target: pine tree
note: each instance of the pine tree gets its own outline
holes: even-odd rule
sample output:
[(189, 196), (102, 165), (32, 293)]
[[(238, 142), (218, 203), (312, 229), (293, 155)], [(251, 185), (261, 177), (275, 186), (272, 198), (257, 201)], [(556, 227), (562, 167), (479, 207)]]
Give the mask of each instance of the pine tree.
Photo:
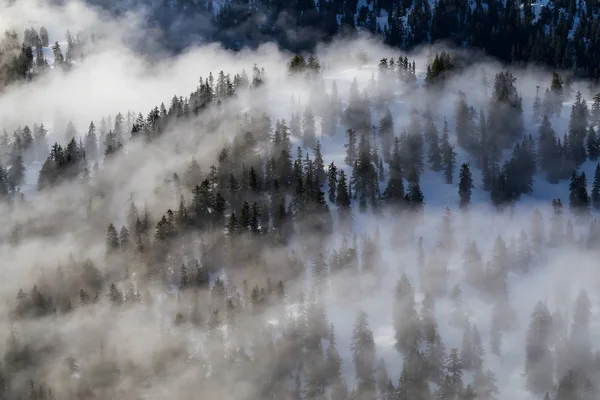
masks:
[(533, 107), (532, 122), (535, 124), (539, 123), (542, 121), (543, 113), (542, 102), (539, 95), (539, 91), (540, 87), (536, 85), (536, 95), (534, 100)]
[(450, 353), (446, 362), (446, 367), (448, 375), (449, 381), (455, 393), (457, 393), (461, 391), (463, 387), (462, 377), (463, 375), (463, 363), (459, 356), (458, 349), (452, 348)]
[(589, 214), (590, 200), (587, 190), (587, 181), (584, 171), (578, 176), (574, 170), (573, 172), (569, 188), (570, 191), (569, 202), (570, 207), (573, 212), (580, 216), (585, 216)]
[(331, 203), (335, 204), (336, 202), (337, 177), (338, 173), (337, 168), (333, 162), (328, 166), (327, 176), (328, 174), (328, 198)]
[(393, 118), (390, 110), (387, 107), (384, 115), (380, 121), (379, 128), (379, 134), (381, 142), (383, 161), (389, 163), (391, 159), (391, 150), (394, 144), (394, 133)]
[(179, 277), (180, 275), (179, 284), (179, 289), (182, 291), (186, 289), (190, 286), (190, 283), (189, 274), (186, 266), (183, 262), (180, 268), (180, 272)]
[(319, 141), (316, 141), (314, 148), (314, 167), (316, 176), (314, 177), (320, 182), (325, 182), (326, 178), (325, 167), (323, 157), (321, 151), (321, 145)]
[(459, 204), (460, 209), (466, 209), (470, 205), (472, 189), (474, 188), (471, 174), (468, 163), (463, 163), (460, 170), (460, 177), (458, 190), (460, 199)]
[(116, 252), (119, 248), (119, 239), (117, 231), (113, 223), (109, 224), (107, 233), (106, 242), (107, 253), (112, 253)]
[(590, 125), (588, 129), (586, 140), (586, 149), (590, 160), (595, 161), (597, 160), (600, 153), (600, 146), (599, 139), (594, 128)]
[(456, 153), (453, 148), (450, 144), (447, 129), (447, 124), (445, 123), (444, 131), (442, 137), (441, 141), (442, 163), (442, 168), (444, 172), (445, 182), (448, 184), (452, 184), (453, 180), (453, 175), (456, 164)]
[(408, 201), (410, 206), (412, 210), (418, 212), (416, 213), (420, 213), (423, 211), (424, 203), (424, 196), (421, 190), (419, 182), (410, 183), (408, 188), (408, 192), (405, 198), (408, 197)]
[(550, 348), (552, 331), (552, 317), (544, 304), (538, 301), (531, 316), (531, 320), (526, 337), (526, 347), (525, 373), (527, 376), (527, 386), (529, 390), (537, 394), (543, 393), (551, 389), (553, 378), (553, 368), (552, 353)]
[(358, 156), (357, 141), (356, 131), (352, 130), (353, 129), (348, 129), (346, 133), (347, 135), (347, 142), (344, 146), (346, 151), (345, 163), (350, 166), (354, 166)]
[(344, 171), (341, 168), (339, 171), (339, 176), (337, 184), (337, 194), (336, 203), (338, 207), (340, 215), (341, 220), (347, 224), (351, 222), (351, 198), (348, 185), (346, 181), (346, 176)]
[(404, 186), (404, 182), (401, 165), (399, 142), (396, 138), (394, 144), (394, 148), (392, 157), (390, 161), (390, 177), (386, 188), (383, 193), (383, 198), (388, 205), (393, 205), (397, 207), (401, 206), (403, 204), (405, 195)]
[(593, 99), (593, 103), (591, 111), (591, 119), (590, 121), (591, 125), (600, 125), (600, 92), (596, 93)]
[(580, 92), (577, 92), (576, 98), (572, 108), (571, 115), (569, 121), (568, 146), (570, 159), (573, 163), (575, 167), (579, 167), (586, 159), (586, 154), (585, 143), (587, 131), (588, 117), (588, 111), (586, 103), (582, 97)]
[(455, 107), (456, 121), (456, 129), (455, 127), (458, 145), (463, 148), (469, 151), (473, 150), (475, 142), (472, 129), (473, 125), (473, 115), (472, 110), (466, 102), (466, 96), (464, 92), (459, 92)]
[(428, 146), (428, 162), (432, 170), (436, 172), (442, 170), (442, 155), (440, 147), (440, 141), (438, 131), (432, 117), (428, 116), (426, 120), (425, 129), (425, 141)]
[(415, 308), (414, 288), (408, 278), (403, 274), (396, 286), (394, 304), (394, 309), (393, 320), (395, 332), (396, 348), (405, 355), (418, 348), (421, 338), (419, 318)]
[(338, 383), (341, 378), (341, 364), (342, 360), (336, 346), (336, 341), (334, 327), (331, 323), (329, 330), (329, 344), (326, 353), (326, 364), (325, 369), (327, 382), (330, 384), (334, 384)]
[(84, 146), (85, 151), (87, 159), (92, 160), (96, 160), (98, 155), (98, 147), (96, 133), (96, 129), (94, 124), (92, 120), (89, 126), (88, 131), (85, 137)]
[(371, 398), (375, 395), (376, 389), (376, 384), (374, 374), (374, 365), (376, 357), (375, 350), (375, 345), (373, 337), (373, 333), (369, 327), (367, 314), (362, 311), (357, 315), (352, 334), (351, 345), (352, 356), (355, 366), (357, 385), (357, 394), (359, 399)]
[(570, 355), (568, 362), (571, 370), (578, 376), (583, 377), (590, 366), (592, 354), (592, 346), (590, 326), (591, 320), (591, 305), (590, 300), (586, 291), (583, 288), (579, 293), (573, 309), (573, 319), (568, 340)]
[(593, 207), (593, 208), (597, 210), (600, 209), (600, 163), (598, 163), (595, 170), (593, 184), (591, 192), (591, 203)]
[(40, 29), (39, 34), (40, 39), (43, 47), (48, 47), (49, 45), (49, 38), (47, 30), (43, 25)]
[(314, 115), (311, 109), (307, 107), (304, 112), (302, 120), (302, 134), (303, 142), (304, 146), (310, 148), (314, 148), (315, 144), (316, 136), (316, 131)]
[(561, 77), (554, 70), (552, 77), (550, 92), (550, 107), (549, 112), (553, 115), (559, 117), (561, 113), (562, 109), (563, 93), (563, 81)]

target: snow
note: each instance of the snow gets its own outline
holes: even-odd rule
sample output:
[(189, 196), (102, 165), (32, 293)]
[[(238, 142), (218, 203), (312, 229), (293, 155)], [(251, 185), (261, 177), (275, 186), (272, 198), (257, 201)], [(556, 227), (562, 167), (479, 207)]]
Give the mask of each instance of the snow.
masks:
[[(354, 372), (350, 350), (350, 337), (357, 309), (368, 312), (370, 326), (373, 331), (378, 357), (384, 358), (392, 380), (396, 383), (402, 367), (402, 358), (395, 348), (394, 330), (391, 322), (394, 287), (402, 274), (406, 273), (414, 286), (418, 284), (416, 245), (400, 248), (384, 240), (382, 244), (382, 257), (384, 268), (378, 281), (372, 283), (366, 279), (353, 288), (361, 290), (359, 302), (352, 304), (331, 297), (327, 308), (328, 316), (336, 327), (337, 345), (343, 359), (343, 372), (348, 382), (353, 382)], [(503, 399), (530, 399), (530, 394), (523, 392), (523, 330), (522, 325), (517, 332), (503, 335), (502, 358), (486, 355), (486, 363), (496, 374)], [(489, 194), (481, 189), (481, 172), (473, 168), (475, 187), (472, 198), (473, 204), (490, 212), (485, 219), (467, 221), (457, 217), (454, 229), (461, 232), (464, 224), (468, 224), (478, 235), (476, 239), (484, 258), (488, 260), (495, 238), (501, 233), (507, 242), (519, 233), (524, 224), (510, 226), (505, 218), (493, 213), (489, 204)], [(442, 211), (447, 206), (455, 210), (459, 200), (456, 184), (446, 185), (442, 174), (427, 170), (421, 175), (421, 183), (425, 198), (426, 217), (423, 225), (418, 230), (425, 238), (425, 250), (434, 246), (435, 235)], [(519, 299), (519, 304), (514, 304), (521, 324), (527, 324), (534, 303), (553, 291), (555, 282), (550, 275), (540, 275), (534, 289), (531, 285), (531, 281), (520, 276), (511, 275), (509, 280), (511, 299)], [(372, 64), (361, 67), (326, 73), (324, 77), (325, 87), (329, 92), (334, 81), (344, 104), (352, 81), (356, 77), (360, 92), (366, 87), (373, 73), (377, 74), (377, 64)], [(549, 205), (552, 198), (568, 199), (568, 186), (564, 181), (557, 185), (548, 184), (541, 176), (536, 176), (532, 195), (524, 195), (517, 206), (517, 210), (529, 210), (541, 204)], [(345, 127), (338, 124), (336, 135), (320, 138), (326, 165), (333, 161), (350, 172), (343, 162), (344, 156)], [(473, 307), (470, 311), (470, 320), (479, 327), (485, 347), (489, 342), (490, 306), (469, 300), (476, 295), (467, 287), (462, 284), (463, 294)], [(450, 327), (447, 320), (451, 308), (446, 300), (436, 304), (436, 315), (447, 350), (461, 346), (462, 330)], [(283, 118), (289, 121), (290, 113), (289, 92), (270, 98), (272, 121)], [(462, 263), (461, 256), (465, 241), (458, 241), (458, 251), (448, 261), (450, 287), (457, 282), (462, 282)], [(365, 232), (372, 234), (380, 222), (370, 214), (362, 214), (355, 208), (354, 232), (359, 235)], [(27, 198), (34, 194), (41, 163), (27, 166), (25, 182), (22, 189)], [(409, 114), (409, 105), (401, 100), (395, 100), (389, 106), (395, 121), (396, 135), (404, 128), (396, 121), (396, 117)], [(556, 133), (565, 132), (571, 103), (565, 101), (561, 118), (551, 118)], [(381, 238), (394, 238), (393, 223), (382, 225)], [(593, 177), (595, 162), (586, 162), (582, 168), (588, 177)], [(468, 156), (457, 148), (457, 165), (470, 160)], [(51, 48), (44, 48), (44, 54), (50, 64), (54, 62)], [(418, 85), (423, 85), (424, 72), (417, 70)], [(282, 322), (270, 317), (268, 323), (275, 326)], [(423, 296), (423, 292), (417, 291), (417, 308)], [(537, 135), (537, 126), (531, 126), (527, 131)], [(295, 313), (295, 303), (288, 306), (288, 313)], [(379, 114), (373, 110), (373, 123), (378, 122)], [(293, 96), (303, 102), (307, 102), (307, 96)], [(448, 116), (449, 127), (453, 128), (453, 116)], [(341, 238), (336, 238), (334, 245), (338, 246)], [(596, 343), (600, 343), (600, 337), (594, 337)], [(546, 257), (561, 255), (549, 253)], [(308, 266), (313, 260), (304, 260)], [(297, 104), (297, 110), (305, 107)], [(575, 227), (580, 231), (586, 227)], [(211, 282), (217, 277), (211, 275)], [(440, 129), (440, 121), (435, 121)], [(334, 212), (336, 206), (330, 205)]]
[[(416, 244), (400, 249), (392, 243), (382, 242), (382, 265), (386, 266), (377, 282), (370, 282), (365, 278), (353, 288), (360, 291), (360, 302), (353, 304), (337, 300), (333, 293), (327, 308), (328, 316), (336, 327), (337, 346), (343, 357), (343, 372), (349, 383), (354, 380), (354, 372), (350, 350), (350, 337), (357, 310), (366, 310), (373, 331), (378, 357), (384, 359), (392, 380), (396, 383), (402, 367), (402, 358), (395, 348), (395, 332), (391, 324), (394, 287), (402, 273), (406, 273), (413, 285), (418, 286)], [(525, 389), (523, 373), (524, 359), (524, 331), (537, 300), (552, 299), (558, 276), (553, 271), (537, 275), (534, 287), (530, 277), (513, 274), (509, 275), (510, 300), (517, 313), (520, 326), (515, 332), (503, 334), (501, 356), (485, 355), (485, 366), (496, 373), (502, 399), (534, 399)], [(512, 238), (517, 238), (523, 228), (529, 234), (531, 214), (535, 208), (540, 208), (547, 222), (549, 217), (548, 210), (552, 199), (559, 198), (568, 205), (568, 182), (562, 181), (558, 184), (549, 184), (540, 174), (535, 177), (533, 194), (523, 196), (514, 209), (515, 215), (524, 215), (529, 219), (518, 223), (496, 214), (490, 204), (490, 195), (481, 188), (481, 172), (472, 166), (475, 187), (472, 197), (473, 207), (480, 208), (486, 217), (475, 220), (467, 220), (457, 217), (455, 221), (456, 232), (461, 232), (467, 225), (478, 234), (475, 238), (485, 262), (489, 259), (495, 239), (501, 234), (508, 245)], [(448, 206), (456, 213), (459, 198), (457, 189), (458, 173), (457, 167), (453, 185), (447, 185), (441, 173), (426, 170), (421, 176), (421, 186), (425, 199), (425, 222), (417, 231), (417, 235), (423, 233), (425, 252), (435, 245), (437, 228), (444, 208)], [(466, 243), (461, 235), (457, 250), (448, 261), (449, 288), (459, 282), (471, 308), (468, 312), (471, 322), (478, 326), (485, 347), (489, 350), (491, 305), (479, 301), (474, 291), (464, 284), (462, 268), (462, 252)], [(335, 81), (344, 105), (352, 80), (356, 77), (361, 93), (374, 73), (377, 77), (377, 64), (325, 73), (324, 80), (328, 92)], [(449, 302), (444, 300), (436, 303), (436, 314), (447, 351), (461, 347), (462, 330), (449, 326), (448, 316), (451, 310)], [(335, 136), (320, 138), (326, 165), (332, 161), (351, 172), (343, 163), (344, 157), (345, 127), (339, 124)], [(377, 227), (381, 227), (381, 238), (394, 238), (390, 223), (383, 223), (369, 213), (362, 214), (354, 208), (354, 232), (359, 235), (367, 231), (371, 236)], [(561, 249), (562, 253), (549, 252), (537, 254), (532, 268), (542, 268), (547, 260), (554, 260), (552, 268), (562, 260), (568, 263), (569, 253)], [(559, 136), (567, 131), (571, 102), (564, 102), (562, 116), (550, 118), (553, 127)], [(405, 127), (395, 121), (410, 112), (408, 104), (399, 99), (388, 105), (394, 117), (396, 135)], [(286, 93), (286, 98), (271, 104), (274, 118), (289, 118), (290, 113), (287, 101), (290, 95)], [(590, 186), (596, 163), (588, 161), (579, 169), (586, 173)], [(529, 110), (525, 115), (527, 132), (537, 137), (538, 126), (531, 126)], [(471, 160), (465, 152), (455, 147), (457, 153), (457, 165)], [(587, 232), (587, 226), (575, 224), (575, 238)], [(417, 75), (418, 85), (423, 86), (424, 71), (418, 70)], [(380, 115), (372, 109), (372, 123), (377, 124)], [(417, 289), (416, 299), (418, 308), (424, 294)], [(594, 342), (600, 345), (600, 330), (595, 330)], [(449, 128), (453, 131), (454, 117), (448, 114)], [(581, 270), (593, 270), (593, 265), (580, 265)], [(342, 239), (338, 238), (333, 245), (337, 247)], [(465, 384), (469, 382), (469, 374), (465, 374)], [(330, 205), (334, 215), (336, 205)], [(313, 260), (304, 260), (308, 266)], [(338, 285), (333, 280), (332, 289)], [(297, 105), (297, 111), (305, 107)], [(435, 122), (441, 129), (441, 121)], [(504, 157), (511, 156), (509, 150)]]

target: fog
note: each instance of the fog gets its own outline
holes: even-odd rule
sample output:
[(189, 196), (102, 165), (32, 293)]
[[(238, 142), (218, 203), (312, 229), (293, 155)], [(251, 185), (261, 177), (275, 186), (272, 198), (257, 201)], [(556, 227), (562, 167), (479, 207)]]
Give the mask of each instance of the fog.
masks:
[[(51, 43), (64, 41), (65, 30), (95, 34), (90, 53), (67, 72), (54, 68), (31, 82), (10, 86), (0, 93), (0, 127), (11, 133), (18, 128), (43, 123), (49, 131), (49, 144), (65, 142), (65, 125), (70, 120), (83, 138), (92, 120), (99, 128), (101, 119), (130, 111), (144, 115), (162, 103), (168, 108), (173, 96), (188, 97), (208, 75), (247, 73), (251, 80), (254, 66), (265, 69), (266, 83), (258, 88), (240, 90), (235, 97), (186, 120), (170, 120), (161, 135), (148, 143), (142, 140), (129, 142), (108, 161), (100, 159), (88, 182), (70, 181), (40, 192), (35, 189), (42, 162), (27, 163), (26, 178), (20, 189), (27, 199), (2, 206), (0, 230), (0, 339), (6, 355), (1, 361), (7, 399), (25, 398), (30, 380), (51, 389), (54, 398), (184, 399), (201, 398), (246, 399), (291, 398), (274, 387), (294, 388), (296, 371), (303, 385), (308, 378), (295, 363), (297, 342), (286, 343), (281, 337), (291, 337), (301, 294), (309, 298), (316, 278), (310, 272), (316, 256), (322, 251), (329, 266), (331, 250), (339, 248), (344, 235), (352, 247), (353, 233), (361, 249), (363, 235), (380, 238), (375, 274), (344, 273), (328, 276), (324, 297), (328, 322), (334, 323), (345, 383), (355, 388), (355, 368), (349, 346), (357, 311), (366, 310), (376, 349), (376, 359), (384, 358), (393, 385), (398, 385), (404, 356), (395, 347), (393, 318), (395, 285), (405, 273), (414, 287), (417, 313), (424, 296), (418, 265), (417, 241), (422, 237), (425, 261), (447, 265), (447, 291), (436, 298), (435, 315), (447, 351), (461, 347), (463, 329), (448, 323), (454, 307), (448, 295), (454, 285), (460, 284), (467, 316), (479, 329), (485, 349), (484, 365), (496, 374), (499, 399), (542, 399), (544, 394), (528, 392), (524, 379), (525, 337), (533, 308), (541, 300), (551, 313), (558, 309), (569, 327), (575, 301), (581, 289), (586, 289), (591, 301), (590, 335), (593, 350), (600, 347), (598, 251), (585, 245), (591, 219), (579, 221), (566, 210), (562, 224), (570, 217), (574, 225), (574, 241), (549, 246), (552, 216), (551, 199), (560, 198), (566, 207), (569, 194), (567, 180), (551, 186), (536, 174), (533, 194), (524, 195), (514, 208), (498, 214), (481, 188), (481, 171), (473, 166), (473, 202), (467, 214), (458, 210), (458, 168), (471, 157), (458, 147), (454, 130), (457, 92), (466, 92), (468, 104), (487, 113), (494, 77), (504, 66), (482, 55), (464, 54), (468, 64), (449, 78), (441, 89), (422, 89), (427, 61), (443, 46), (417, 49), (406, 56), (416, 64), (417, 88), (381, 76), (377, 68), (380, 59), (406, 55), (365, 36), (319, 46), (314, 54), (322, 65), (322, 80), (289, 76), (287, 64), (293, 55), (272, 44), (233, 53), (214, 43), (190, 48), (173, 57), (153, 57), (136, 53), (130, 43), (142, 37), (150, 42), (157, 32), (148, 31), (142, 14), (128, 13), (116, 20), (78, 1), (55, 7), (46, 2), (23, 0), (0, 7), (0, 31), (47, 26)], [(269, 114), (272, 133), (277, 121), (312, 106), (318, 126), (329, 109), (314, 104), (321, 90), (331, 93), (334, 81), (345, 109), (354, 77), (361, 93), (368, 88), (372, 75), (377, 81), (376, 93), (391, 88), (395, 97), (386, 104), (392, 113), (396, 136), (410, 124), (412, 109), (432, 112), (439, 132), (446, 117), (450, 130), (450, 140), (458, 153), (453, 185), (446, 184), (440, 173), (427, 170), (420, 176), (425, 205), (422, 217), (386, 210), (362, 213), (353, 200), (352, 233), (339, 231), (338, 206), (330, 203), (334, 232), (298, 231), (284, 244), (263, 240), (223, 240), (223, 228), (190, 230), (169, 244), (169, 257), (159, 263), (148, 260), (155, 255), (107, 254), (106, 231), (111, 222), (119, 230), (127, 221), (131, 199), (141, 213), (147, 206), (153, 221), (145, 246), (152, 246), (156, 223), (167, 210), (177, 210), (181, 193), (190, 205), (193, 191), (173, 185), (174, 172), (181, 178), (193, 157), (199, 162), (204, 177), (217, 162), (220, 150), (245, 128), (244, 113)], [(508, 245), (524, 231), (531, 239), (533, 212), (538, 208), (544, 217), (544, 241), (533, 251), (528, 273), (508, 273), (508, 301), (517, 313), (517, 328), (503, 332), (500, 357), (489, 350), (492, 304), (466, 282), (463, 252), (467, 244), (475, 240), (485, 263), (489, 261), (499, 234)], [(210, 281), (225, 280), (226, 297), (234, 299), (246, 280), (249, 288), (285, 281), (285, 308), (279, 299), (268, 301), (256, 313), (250, 305), (238, 312), (234, 330), (223, 300), (208, 289), (179, 291), (179, 266), (195, 258), (206, 260), (203, 245), (224, 252), (210, 269)], [(538, 127), (530, 122), (536, 86), (550, 87), (551, 71), (531, 66), (511, 69), (523, 100), (525, 132), (537, 135)], [(29, 295), (34, 285), (70, 307), (35, 317), (13, 315), (19, 288)], [(344, 164), (345, 125), (338, 122), (335, 135), (320, 137), (325, 165), (334, 162), (351, 176), (351, 169)], [(83, 263), (91, 259), (105, 282), (97, 292), (98, 300), (82, 306), (78, 295), (86, 280)], [(574, 82), (560, 117), (552, 117), (553, 128), (560, 138), (567, 131), (570, 102), (578, 89), (588, 101), (592, 96), (587, 82)], [(436, 248), (443, 232), (440, 226), (445, 207), (452, 208), (454, 245), (442, 251)], [(303, 261), (306, 271), (286, 281), (286, 271), (291, 250)], [(113, 305), (107, 295), (112, 282), (125, 294), (126, 304)], [(372, 125), (378, 125), (385, 107), (371, 106)], [(222, 309), (217, 335), (210, 318), (216, 308)], [(591, 184), (595, 163), (587, 162), (582, 166)], [(292, 137), (292, 160), (301, 138)], [(465, 386), (473, 381), (471, 370), (462, 376)], [(145, 274), (156, 263), (162, 267), (148, 278)], [(129, 301), (137, 290), (143, 301)], [(330, 341), (322, 338), (323, 351)], [(184, 321), (175, 323), (180, 312)], [(77, 367), (66, 361), (75, 358)], [(244, 358), (238, 350), (248, 349)]]

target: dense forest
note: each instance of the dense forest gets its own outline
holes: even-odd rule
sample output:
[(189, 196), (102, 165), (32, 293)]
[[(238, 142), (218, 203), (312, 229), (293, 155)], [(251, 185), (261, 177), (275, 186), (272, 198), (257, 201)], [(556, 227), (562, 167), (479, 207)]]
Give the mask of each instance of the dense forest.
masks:
[[(294, 52), (311, 49), (320, 41), (328, 40), (337, 35), (353, 35), (359, 32), (367, 32), (377, 36), (388, 45), (405, 49), (442, 41), (461, 47), (481, 50), (505, 62), (522, 63), (537, 63), (572, 71), (579, 76), (600, 79), (599, 25), (600, 8), (598, 2), (591, 0), (542, 0), (538, 1), (496, 0), (360, 0), (285, 1), (213, 0), (174, 0), (158, 4), (147, 1), (136, 1), (134, 7), (145, 9), (152, 23), (163, 30), (164, 44), (179, 50), (197, 40), (219, 41), (232, 48), (238, 49), (246, 45), (253, 46), (263, 42), (275, 40), (283, 47)], [(133, 7), (130, 2), (121, 1), (89, 0), (94, 4), (118, 14)]]
[[(201, 76), (195, 85), (141, 110), (142, 80), (160, 80), (158, 69), (136, 81), (121, 79), (114, 70), (102, 76), (140, 88), (130, 107), (83, 121), (80, 115), (104, 101), (113, 104), (123, 91), (102, 99), (91, 73), (79, 105), (68, 109), (62, 100), (73, 87), (70, 78), (90, 71), (99, 42), (90, 32), (66, 33), (65, 41), (41, 25), (5, 34), (0, 44), (0, 101), (25, 91), (22, 104), (0, 111), (0, 328), (0, 400), (86, 399), (395, 400), (590, 400), (600, 398), (600, 283), (597, 272), (600, 219), (600, 90), (596, 85), (596, 3), (547, 3), (538, 15), (539, 5), (510, 3), (328, 2), (268, 3), (171, 1), (147, 11), (166, 13), (161, 22), (207, 15), (206, 37), (236, 46), (273, 39), (295, 52), (277, 52), (284, 65), (251, 51)], [(511, 64), (481, 62), (463, 49), (450, 47), (427, 54), (398, 51), (441, 39), (484, 50)], [(64, 119), (42, 120), (28, 103), (37, 95), (47, 109), (62, 110)], [(348, 36), (345, 43), (307, 53), (301, 51), (338, 34)], [(382, 37), (381, 48), (350, 37), (364, 29)], [(175, 61), (166, 75), (166, 91), (183, 69)], [(529, 61), (552, 65), (554, 72), (521, 68)], [(119, 13), (132, 4), (101, 4)], [(200, 48), (203, 57), (218, 57), (212, 49)]]
[[(451, 79), (454, 56), (445, 52), (434, 56), (423, 79), (417, 77), (415, 62), (406, 57), (374, 59), (370, 80), (349, 79), (348, 93), (326, 83), (319, 58), (296, 55), (286, 65), (283, 78), (311, 88), (308, 102), (291, 101), (289, 117), (273, 117), (269, 108), (244, 108), (244, 101), (277, 90), (268, 71), (256, 64), (250, 72), (208, 74), (187, 97), (176, 97), (143, 113), (126, 112), (92, 121), (84, 131), (70, 122), (50, 137), (42, 121), (1, 135), (0, 191), (10, 223), (3, 228), (5, 259), (13, 259), (32, 243), (59, 243), (69, 249), (69, 256), (30, 269), (29, 287), (12, 287), (3, 308), (7, 330), (0, 373), (0, 392), (5, 399), (92, 398), (158, 398), (163, 396), (256, 399), (501, 399), (521, 393), (522, 398), (563, 400), (597, 398), (600, 360), (594, 333), (593, 287), (581, 286), (572, 299), (552, 289), (553, 299), (537, 298), (524, 320), (510, 283), (552, 270), (548, 254), (595, 254), (600, 232), (594, 209), (600, 208), (600, 165), (588, 183), (583, 167), (597, 162), (600, 94), (589, 103), (556, 73), (547, 77), (531, 103), (524, 102), (514, 73), (503, 69), (491, 76), (486, 103), (477, 112), (469, 102), (471, 94), (459, 91), (447, 116), (434, 107), (402, 107), (398, 91), (413, 98), (435, 96)], [(122, 170), (134, 171), (142, 159), (173, 157), (189, 157), (180, 168), (166, 168), (147, 198), (130, 198), (117, 210), (110, 195), (129, 190), (120, 186)], [(569, 185), (569, 197), (518, 210), (518, 201), (544, 182), (553, 186)], [(363, 297), (390, 313), (377, 319), (391, 329), (389, 348), (376, 341)], [(479, 219), (486, 202), (508, 228), (498, 228), (495, 238), (482, 240)], [(428, 206), (422, 185), (453, 189), (459, 201), (444, 207)], [(39, 171), (33, 182), (37, 193), (29, 200), (20, 189), (32, 184), (30, 171)], [(517, 369), (522, 387), (501, 389)], [(207, 140), (222, 143), (210, 156), (201, 151)], [(482, 204), (471, 202), (475, 191), (488, 194)], [(519, 340), (519, 361), (507, 344)], [(566, 132), (554, 131), (564, 118), (569, 120)], [(225, 137), (222, 121), (235, 120)]]
[[(480, 50), (504, 62), (523, 65), (533, 63), (567, 71), (572, 75), (597, 81), (600, 77), (600, 8), (597, 2), (590, 0), (543, 0), (539, 1), (455, 0), (430, 1), (414, 0), (347, 0), (297, 1), (201, 0), (197, 1), (175, 0), (162, 2), (89, 0), (89, 3), (100, 7), (118, 17), (132, 10), (142, 12), (147, 19), (148, 28), (160, 32), (158, 40), (162, 47), (179, 52), (191, 45), (216, 41), (228, 48), (239, 50), (248, 46), (255, 47), (263, 43), (275, 41), (283, 48), (294, 52), (311, 51), (319, 43), (338, 37), (351, 37), (361, 34), (373, 35), (389, 46), (405, 50), (430, 44), (442, 43), (460, 48)], [(43, 65), (43, 60), (36, 51), (39, 39), (47, 47), (48, 31), (31, 28), (15, 43), (15, 33), (10, 33), (9, 43), (4, 44), (0, 56), (15, 58), (10, 77), (23, 76), (32, 64)], [(143, 51), (154, 49), (142, 34), (136, 45)], [(81, 50), (83, 39), (69, 35), (69, 44)]]

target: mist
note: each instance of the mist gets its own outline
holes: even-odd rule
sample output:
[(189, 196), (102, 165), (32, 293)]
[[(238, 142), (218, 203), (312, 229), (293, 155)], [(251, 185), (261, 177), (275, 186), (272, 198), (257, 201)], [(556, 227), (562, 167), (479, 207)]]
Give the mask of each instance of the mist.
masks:
[[(478, 399), (543, 399), (546, 391), (555, 399), (572, 399), (560, 384), (568, 370), (577, 372), (576, 386), (593, 382), (599, 369), (596, 351), (600, 345), (596, 209), (584, 217), (566, 207), (569, 197), (568, 179), (548, 184), (541, 169), (533, 177), (533, 190), (499, 211), (482, 185), (482, 171), (474, 157), (461, 147), (455, 130), (458, 92), (476, 112), (487, 115), (496, 75), (509, 69), (522, 100), (524, 133), (538, 137), (540, 122), (532, 122), (536, 88), (551, 87), (552, 71), (536, 66), (508, 67), (481, 54), (461, 54), (465, 63), (448, 74), (442, 85), (425, 88), (426, 67), (445, 46), (439, 45), (403, 53), (365, 35), (318, 45), (313, 55), (321, 66), (318, 73), (289, 74), (292, 54), (271, 43), (233, 53), (216, 42), (190, 47), (176, 56), (162, 51), (158, 33), (149, 28), (143, 13), (128, 12), (116, 18), (78, 1), (56, 5), (26, 0), (0, 8), (0, 31), (47, 26), (51, 43), (64, 41), (65, 29), (95, 37), (85, 57), (63, 71), (48, 55), (50, 69), (33, 80), (8, 86), (0, 93), (0, 128), (12, 133), (44, 123), (49, 145), (43, 159), (23, 150), (25, 176), (1, 204), (0, 289), (0, 398), (163, 399), (219, 398), (228, 399), (392, 399), (464, 398), (468, 384), (478, 391)], [(355, 129), (382, 153), (386, 150), (378, 128), (387, 108), (391, 111), (394, 138), (411, 129), (415, 109), (422, 124), (428, 113), (441, 133), (446, 120), (456, 159), (451, 182), (427, 166), (418, 176), (424, 207), (392, 205), (384, 194), (392, 170), (386, 161), (376, 200), (354, 198), (348, 207), (329, 199), (328, 165), (333, 162), (350, 183), (354, 167), (346, 162), (347, 129)], [(444, 376), (435, 378), (406, 360), (421, 360), (435, 341), (420, 333), (415, 348), (402, 348), (400, 332), (426, 330), (427, 314), (422, 312), (423, 299), (433, 297), (435, 328), (448, 356), (453, 348), (462, 351), (465, 325), (479, 329), (482, 365), (465, 367), (451, 394), (445, 391), (446, 362), (438, 366)], [(286, 119), (292, 163), (301, 147), (300, 182), (313, 173), (315, 150), (293, 131), (293, 113), (305, 114), (311, 108), (326, 174), (314, 194), (327, 207), (297, 204), (298, 170), (290, 171), (290, 182), (268, 183), (267, 170), (279, 168), (278, 123)], [(120, 112), (126, 122), (119, 148), (82, 161), (82, 172), (40, 190), (38, 178), (55, 141), (67, 150), (69, 121), (76, 128), (75, 143), (84, 143), (92, 120), (100, 137), (108, 137)], [(526, 372), (528, 326), (538, 301), (562, 324), (543, 344), (552, 361), (549, 373), (541, 361)], [(507, 293), (495, 292), (489, 273), (474, 285), (466, 270), (465, 249), (476, 241), (484, 270), (494, 270), (500, 236), (507, 248), (503, 264)], [(216, 81), (219, 73), (247, 75), (249, 82), (236, 87), (234, 96), (219, 95), (197, 110), (183, 99), (199, 99), (209, 75)], [(549, 117), (559, 139), (569, 130), (569, 114), (578, 90), (589, 102), (595, 92), (587, 82), (573, 81), (563, 99), (561, 115)], [(369, 121), (352, 127), (343, 112), (351, 102), (354, 79), (359, 93), (367, 93)], [(405, 57), (416, 65), (411, 83), (379, 69), (380, 60)], [(267, 223), (232, 234), (245, 203), (256, 204)], [(471, 165), (473, 188), (468, 209), (459, 209), (459, 171), (462, 163)], [(144, 120), (164, 103), (166, 113), (159, 128), (136, 137), (133, 132), (139, 112)], [(417, 320), (410, 320), (397, 288), (403, 278), (412, 283)], [(161, 57), (138, 54), (131, 45), (143, 37)], [(416, 377), (415, 367), (428, 389), (414, 387), (406, 395), (406, 373)], [(586, 173), (590, 188), (596, 162), (587, 160), (577, 168)], [(201, 204), (205, 179), (212, 205), (194, 211), (191, 204)], [(333, 325), (341, 364), (337, 372), (329, 325)], [(488, 369), (494, 373), (497, 393), (480, 381)], [(541, 371), (551, 382), (531, 384), (527, 378)], [(259, 171), (260, 189), (252, 189), (249, 168)], [(1, 158), (8, 175), (15, 164), (12, 153)], [(380, 359), (384, 361), (392, 387), (381, 381)], [(357, 313), (365, 311), (369, 329), (357, 323)], [(552, 199), (562, 199), (564, 214), (552, 207)], [(501, 150), (501, 161), (511, 159), (511, 147)], [(332, 96), (334, 83), (340, 97), (339, 111)], [(332, 135), (322, 127), (334, 115)], [(411, 187), (409, 171), (403, 171), (402, 182)], [(223, 196), (224, 210), (218, 211), (217, 193)], [(98, 139), (99, 149), (110, 147)]]

